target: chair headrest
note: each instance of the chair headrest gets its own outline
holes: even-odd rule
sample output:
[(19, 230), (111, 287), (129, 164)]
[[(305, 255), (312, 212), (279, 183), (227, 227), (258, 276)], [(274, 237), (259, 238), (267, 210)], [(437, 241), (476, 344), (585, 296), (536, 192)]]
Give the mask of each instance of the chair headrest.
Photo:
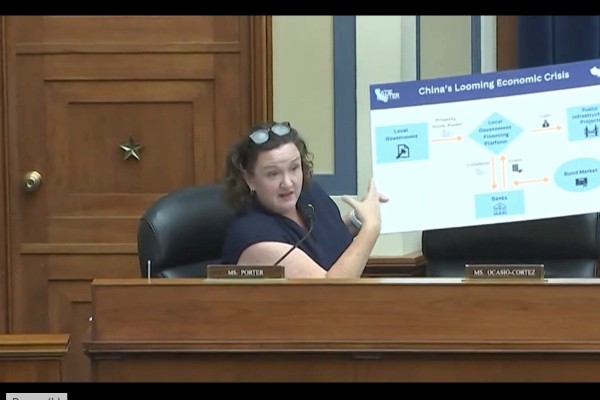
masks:
[(591, 259), (596, 260), (600, 257), (598, 213), (592, 213), (579, 215), (517, 222), (424, 231), (422, 235), (422, 252), (426, 259), (442, 259), (451, 260), (468, 259), (471, 263), (478, 260), (505, 259)]
[(147, 277), (147, 261), (151, 262), (151, 274), (159, 277), (161, 271), (179, 266), (187, 265), (220, 258), (223, 243), (227, 230), (228, 225), (235, 213), (221, 198), (222, 184), (208, 184), (181, 189), (170, 193), (160, 198), (154, 202), (141, 218), (138, 228), (138, 254), (142, 276)]

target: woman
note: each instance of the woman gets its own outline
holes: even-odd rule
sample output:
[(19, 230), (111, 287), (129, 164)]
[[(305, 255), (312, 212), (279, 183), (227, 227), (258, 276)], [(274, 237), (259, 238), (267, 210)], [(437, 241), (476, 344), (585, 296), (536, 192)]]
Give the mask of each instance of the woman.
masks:
[[(342, 218), (335, 203), (316, 181), (312, 180), (312, 159), (305, 143), (296, 130), (287, 123), (277, 123), (269, 122), (256, 127), (250, 133), (231, 148), (226, 161), (224, 199), (239, 212), (229, 227), (222, 254), (222, 262), (226, 264), (255, 265), (274, 265), (289, 251), (280, 264), (284, 266), (286, 278), (345, 278), (360, 277), (379, 235), (381, 226), (379, 202), (386, 202), (387, 198), (379, 195), (372, 179), (366, 197), (361, 201), (345, 196), (341, 199), (352, 207), (352, 211)], [(300, 242), (298, 248), (291, 249)]]

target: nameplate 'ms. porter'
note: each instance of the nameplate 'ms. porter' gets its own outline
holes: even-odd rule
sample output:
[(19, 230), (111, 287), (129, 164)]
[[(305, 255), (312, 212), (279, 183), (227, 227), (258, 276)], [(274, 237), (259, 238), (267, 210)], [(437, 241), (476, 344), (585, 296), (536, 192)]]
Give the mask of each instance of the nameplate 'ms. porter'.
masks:
[(284, 267), (280, 265), (228, 265), (216, 264), (207, 266), (207, 279), (280, 279), (285, 278)]

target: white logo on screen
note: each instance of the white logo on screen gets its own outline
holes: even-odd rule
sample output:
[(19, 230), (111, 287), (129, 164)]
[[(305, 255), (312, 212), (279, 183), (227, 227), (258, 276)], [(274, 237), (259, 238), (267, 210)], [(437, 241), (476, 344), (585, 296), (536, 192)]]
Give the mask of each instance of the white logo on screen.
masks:
[(394, 100), (399, 98), (400, 97), (398, 92), (395, 92), (391, 89), (387, 89), (383, 90), (379, 88), (375, 88), (374, 91), (377, 100), (381, 102), (387, 103), (390, 99)]

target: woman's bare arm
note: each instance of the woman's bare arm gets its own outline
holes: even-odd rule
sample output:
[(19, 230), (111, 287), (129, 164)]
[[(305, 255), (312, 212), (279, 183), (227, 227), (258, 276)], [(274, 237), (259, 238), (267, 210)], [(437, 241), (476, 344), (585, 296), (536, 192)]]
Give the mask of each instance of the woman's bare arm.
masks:
[[(380, 225), (379, 202), (388, 200), (383, 196), (379, 196), (372, 180), (367, 195), (362, 202), (347, 198), (342, 199), (349, 203), (356, 211), (363, 224), (352, 242), (328, 271), (325, 270), (302, 250), (298, 248), (294, 249), (281, 263), (285, 268), (285, 277), (290, 278), (345, 278), (360, 277), (363, 271), (379, 235)], [(277, 242), (260, 242), (250, 246), (242, 252), (238, 264), (251, 265), (272, 265), (293, 246), (289, 244)]]

